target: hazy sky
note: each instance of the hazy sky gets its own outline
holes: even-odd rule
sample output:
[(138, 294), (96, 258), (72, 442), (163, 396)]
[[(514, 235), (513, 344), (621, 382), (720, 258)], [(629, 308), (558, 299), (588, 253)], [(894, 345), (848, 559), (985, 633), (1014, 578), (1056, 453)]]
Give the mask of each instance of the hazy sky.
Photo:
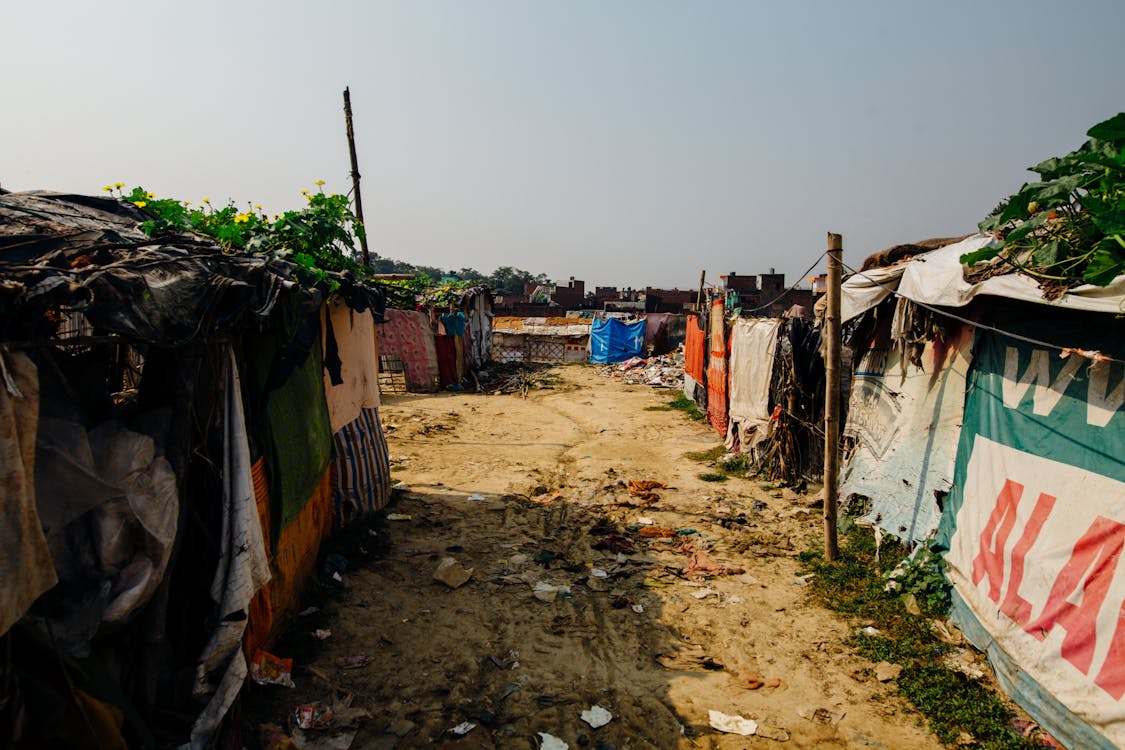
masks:
[(304, 2), (84, 2), (8, 2), (0, 10), (0, 184), (11, 190), (46, 189), (95, 193), (107, 182), (121, 181), (183, 199), (262, 203), (272, 213), (303, 204), (299, 191), (321, 178), (337, 193), (350, 188), (340, 92), (351, 85), (366, 214), (373, 250), (384, 256), (445, 267), (512, 265), (559, 278), (574, 275), (592, 285), (695, 286), (700, 273), (760, 273), (772, 266), (794, 278), (824, 249), (826, 231), (843, 232), (847, 263), (891, 244), (973, 231), (977, 221), (1028, 178), (1025, 167), (1078, 146), (1089, 126), (1125, 108), (1125, 64), (1121, 56), (1125, 2), (1046, 2), (756, 2), (496, 1)]

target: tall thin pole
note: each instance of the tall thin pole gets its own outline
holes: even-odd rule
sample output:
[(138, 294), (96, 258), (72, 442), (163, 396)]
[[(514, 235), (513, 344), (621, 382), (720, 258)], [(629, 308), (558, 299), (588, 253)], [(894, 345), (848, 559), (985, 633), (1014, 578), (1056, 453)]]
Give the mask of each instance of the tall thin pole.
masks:
[(351, 173), (356, 211), (356, 216), (363, 229), (360, 238), (363, 266), (370, 267), (370, 256), (368, 246), (366, 228), (364, 220), (360, 187), (360, 176), (356, 151), (353, 124), (353, 119), (350, 98), (350, 89), (346, 87), (343, 94), (346, 128), (351, 166)]
[(824, 507), (825, 557), (830, 562), (838, 558), (837, 513), (840, 400), (840, 351), (841, 341), (840, 320), (842, 250), (842, 235), (828, 233), (827, 308), (825, 322), (826, 350), (826, 381), (825, 398)]
[(703, 293), (704, 294), (706, 272), (704, 268), (701, 272), (701, 276), (697, 298), (697, 308), (702, 316), (704, 309)]

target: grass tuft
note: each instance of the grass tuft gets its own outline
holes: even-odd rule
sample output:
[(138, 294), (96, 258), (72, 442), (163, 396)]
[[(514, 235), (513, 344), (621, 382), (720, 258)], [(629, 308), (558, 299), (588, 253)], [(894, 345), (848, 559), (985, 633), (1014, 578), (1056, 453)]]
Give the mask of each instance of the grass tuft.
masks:
[(681, 392), (668, 403), (669, 408), (684, 411), (689, 418), (695, 421), (702, 421), (706, 415), (698, 407), (694, 402)]

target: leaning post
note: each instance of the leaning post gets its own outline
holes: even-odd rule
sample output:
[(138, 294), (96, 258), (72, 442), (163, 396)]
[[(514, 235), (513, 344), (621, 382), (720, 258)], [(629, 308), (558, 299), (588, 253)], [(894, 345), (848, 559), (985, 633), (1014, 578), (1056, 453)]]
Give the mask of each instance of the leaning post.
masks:
[(370, 267), (370, 256), (368, 244), (366, 227), (364, 220), (360, 187), (360, 176), (356, 149), (349, 86), (343, 92), (346, 132), (348, 142), (354, 198), (358, 222), (362, 229), (359, 237), (361, 246), (362, 262), (366, 269)]

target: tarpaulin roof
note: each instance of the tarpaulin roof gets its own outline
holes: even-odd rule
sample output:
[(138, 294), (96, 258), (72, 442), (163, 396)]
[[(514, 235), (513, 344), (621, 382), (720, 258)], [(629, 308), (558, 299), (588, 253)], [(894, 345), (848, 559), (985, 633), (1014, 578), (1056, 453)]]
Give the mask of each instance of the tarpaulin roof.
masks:
[(1117, 314), (1125, 312), (1125, 275), (1120, 276), (1107, 286), (1101, 287), (1085, 284), (1070, 289), (1058, 299), (1047, 300), (1034, 278), (1014, 272), (975, 282), (965, 281), (960, 255), (983, 248), (993, 242), (992, 236), (977, 234), (958, 242), (883, 268), (874, 268), (854, 274), (843, 283), (841, 304), (842, 320), (849, 320), (874, 307), (894, 293), (918, 303), (949, 307), (962, 307), (981, 295), (1010, 298), (1060, 308)]
[[(283, 260), (226, 251), (209, 238), (189, 233), (150, 237), (139, 226), (152, 217), (129, 203), (113, 198), (36, 191), (0, 194), (0, 340), (31, 340), (52, 334), (49, 311), (81, 311), (99, 334), (119, 334), (134, 341), (171, 346), (201, 336), (219, 334), (241, 323), (248, 315), (266, 316), (284, 290), (323, 294), (297, 266)], [(379, 318), (385, 302), (379, 289), (359, 284), (347, 273), (329, 275), (341, 284), (339, 291), (355, 309), (374, 308)]]

